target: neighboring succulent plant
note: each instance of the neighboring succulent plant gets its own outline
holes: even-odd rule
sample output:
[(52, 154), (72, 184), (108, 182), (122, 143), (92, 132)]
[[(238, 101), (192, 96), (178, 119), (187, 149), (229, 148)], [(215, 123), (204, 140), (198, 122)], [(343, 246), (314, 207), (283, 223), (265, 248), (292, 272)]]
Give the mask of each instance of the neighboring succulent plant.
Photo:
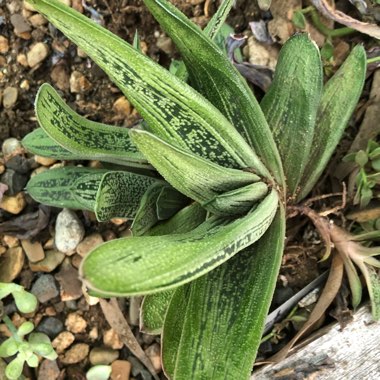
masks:
[(54, 0), (28, 0), (34, 7), (92, 58), (118, 86), (145, 120), (140, 126), (130, 130), (89, 121), (69, 109), (53, 88), (45, 83), (36, 98), (36, 116), (41, 127), (25, 138), (24, 144), (32, 153), (68, 160), (99, 160), (106, 163), (103, 169), (68, 167), (46, 171), (32, 178), (26, 189), (35, 199), (45, 204), (93, 211), (101, 222), (117, 216), (132, 219), (133, 237), (110, 241), (94, 249), (82, 262), (80, 273), (85, 284), (93, 293), (103, 296), (146, 295), (142, 308), (142, 327), (146, 332), (162, 333), (163, 366), (167, 377), (174, 379), (244, 379), (248, 377), (261, 339), (264, 321), (270, 305), (281, 261), (285, 238), (286, 206), (303, 200), (316, 184), (341, 138), (359, 98), (365, 78), (366, 58), (364, 48), (356, 46), (338, 72), (323, 86), (322, 64), (318, 48), (306, 34), (295, 35), (282, 48), (272, 85), (259, 105), (248, 86), (221, 49), (213, 41), (233, 2), (225, 0), (203, 32), (166, 0), (143, 0), (148, 8), (177, 46), (185, 65), (173, 75), (130, 45), (82, 15)]
[[(19, 379), (22, 374), (24, 363), (31, 367), (37, 367), (39, 363), (38, 355), (47, 359), (52, 360), (56, 359), (57, 355), (52, 346), (49, 337), (42, 333), (31, 333), (34, 329), (34, 323), (27, 321), (23, 323), (17, 330), (7, 315), (1, 315), (1, 317), (8, 328), (13, 335), (0, 344), (0, 358), (17, 355), (6, 367), (5, 374), (8, 379), (15, 380)], [(11, 294), (14, 297), (17, 308), (24, 313), (30, 313), (36, 310), (37, 304), (37, 300), (34, 295), (25, 291), (22, 286), (12, 283), (0, 283), (0, 300)], [(24, 337), (29, 334), (27, 341)]]

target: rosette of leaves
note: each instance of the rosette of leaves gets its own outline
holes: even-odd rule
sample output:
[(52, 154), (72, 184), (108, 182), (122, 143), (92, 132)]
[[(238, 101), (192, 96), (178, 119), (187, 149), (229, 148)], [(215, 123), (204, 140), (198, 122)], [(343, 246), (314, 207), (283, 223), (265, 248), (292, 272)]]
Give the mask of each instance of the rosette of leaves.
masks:
[[(15, 380), (19, 379), (22, 374), (24, 363), (31, 367), (37, 367), (39, 363), (38, 355), (50, 360), (56, 359), (57, 355), (52, 346), (49, 337), (42, 333), (32, 333), (34, 327), (33, 322), (25, 321), (17, 330), (7, 315), (3, 315), (2, 318), (12, 335), (0, 344), (0, 358), (10, 357), (16, 355), (16, 356), (6, 367), (5, 374), (8, 379)], [(31, 313), (37, 308), (37, 300), (34, 295), (25, 291), (22, 286), (12, 283), (0, 283), (0, 299), (4, 298), (10, 294), (14, 297), (17, 308), (24, 313)], [(24, 337), (29, 334), (27, 341)]]
[(317, 182), (341, 137), (360, 95), (365, 77), (366, 59), (363, 47), (356, 46), (338, 72), (323, 86), (322, 67), (319, 50), (306, 34), (295, 35), (285, 44), (281, 52), (272, 85), (260, 105), (246, 83), (214, 40), (233, 2), (225, 0), (203, 32), (166, 0), (144, 0), (145, 4), (177, 46), (185, 65), (173, 75), (141, 53), (134, 47), (85, 17), (55, 0), (29, 0), (34, 7), (92, 58), (108, 74), (145, 120), (139, 127), (129, 130), (88, 121), (72, 111), (49, 85), (42, 85), (36, 100), (36, 113), (40, 127), (24, 140), (25, 147), (36, 154), (65, 159), (96, 159), (106, 163), (103, 169), (69, 167), (45, 172), (31, 179), (27, 189), (36, 200), (46, 204), (94, 211), (100, 221), (119, 216), (131, 218), (133, 237), (113, 240), (94, 249), (82, 262), (80, 274), (85, 284), (93, 293), (104, 297), (146, 295), (142, 307), (142, 330), (162, 334), (162, 357), (165, 374), (172, 379), (243, 379), (248, 377), (260, 342), (264, 321), (270, 305), (280, 265), (284, 245), (286, 204), (298, 202), (306, 196)]

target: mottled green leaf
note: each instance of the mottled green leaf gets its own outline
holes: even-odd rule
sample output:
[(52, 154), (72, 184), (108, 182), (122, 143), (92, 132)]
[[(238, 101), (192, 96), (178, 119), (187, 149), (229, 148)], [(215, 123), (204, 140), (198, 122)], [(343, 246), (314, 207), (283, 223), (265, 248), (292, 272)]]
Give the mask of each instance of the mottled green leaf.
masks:
[(268, 193), (268, 186), (263, 182), (258, 182), (239, 188), (235, 190), (229, 191), (217, 196), (211, 200), (201, 205), (215, 214), (226, 215), (231, 215), (244, 214), (248, 212), (256, 202), (263, 198)]
[(30, 333), (34, 330), (34, 326), (32, 322), (28, 321), (22, 323), (22, 325), (18, 328), (17, 333), (18, 336), (22, 337)]
[(210, 103), (204, 99), (193, 89), (153, 61), (136, 50), (129, 44), (79, 13), (56, 0), (28, 0), (34, 7), (92, 58), (110, 77), (118, 86), (146, 121), (151, 131), (167, 141), (225, 166), (236, 167), (255, 167), (257, 161), (249, 146), (223, 115)]
[(65, 167), (45, 171), (31, 178), (26, 187), (27, 192), (38, 202), (51, 206), (63, 208), (82, 209), (94, 211), (95, 205), (95, 199), (100, 182), (104, 174), (108, 172), (107, 170), (81, 167)]
[(120, 164), (139, 167), (149, 167), (148, 163), (130, 140), (128, 129), (120, 127), (111, 126), (91, 121), (90, 121), (76, 113), (69, 107), (65, 103), (55, 90), (48, 84), (43, 84), (40, 88), (37, 95), (35, 108), (37, 119), (41, 127), (48, 135), (52, 139), (70, 152), (78, 156), (93, 160), (95, 159)]
[(189, 199), (179, 192), (170, 186), (164, 186), (161, 191), (158, 197), (156, 204), (157, 214), (158, 220), (165, 220), (171, 218), (175, 214), (183, 207), (189, 204)]
[(281, 50), (272, 84), (262, 101), (261, 105), (278, 147), (282, 161), (289, 195), (293, 195), (297, 190), (298, 185), (310, 155), (311, 147), (314, 135), (315, 119), (321, 95), (323, 77), (321, 60), (318, 47), (307, 34), (299, 34), (292, 37), (286, 42)]
[(230, 219), (218, 217), (211, 217), (194, 230), (184, 234), (157, 236), (147, 236), (117, 239), (107, 242), (96, 248), (83, 259), (80, 269), (80, 276), (88, 288), (103, 294), (123, 296), (123, 295), (148, 294), (177, 287), (203, 275), (221, 264), (246, 247), (258, 240), (265, 232), (273, 220), (278, 204), (278, 194), (273, 190), (263, 201), (246, 216), (236, 219)]
[(31, 313), (35, 311), (37, 307), (38, 302), (36, 296), (33, 294), (26, 291), (22, 288), (19, 290), (13, 291), (12, 294), (15, 300), (15, 303), (18, 310), (19, 310), (23, 313)]
[(214, 40), (217, 36), (225, 22), (229, 13), (231, 9), (234, 4), (234, 0), (223, 0), (216, 12), (212, 17), (205, 28), (204, 28), (203, 32), (206, 36), (212, 40)]
[(344, 131), (353, 112), (356, 106), (362, 91), (366, 74), (366, 54), (363, 46), (356, 46), (352, 51), (346, 60), (335, 74), (327, 83), (324, 88), (317, 115), (315, 134), (312, 145), (307, 165), (300, 185), (301, 191), (298, 196), (297, 200), (300, 201), (307, 195), (316, 184), (343, 135)]
[(42, 128), (37, 128), (32, 132), (26, 135), (22, 141), (22, 144), (29, 152), (40, 156), (52, 158), (59, 160), (80, 160), (89, 159), (89, 156), (85, 154), (83, 155), (77, 155), (72, 153), (61, 146), (52, 139), (49, 136)]
[(285, 215), (282, 207), (269, 229), (257, 243), (237, 254), (230, 260), (206, 275), (182, 287), (175, 291), (165, 318), (162, 349), (164, 370), (169, 379), (206, 379), (210, 380), (233, 379), (248, 380), (260, 342), (265, 320), (273, 294), (281, 262), (285, 235)]
[(8, 364), (6, 368), (5, 373), (6, 377), (10, 380), (18, 380), (20, 377), (22, 373), (23, 369), (24, 361), (21, 357), (18, 356)]
[[(188, 70), (191, 84), (220, 110), (234, 126), (237, 130), (252, 146), (279, 183), (282, 183), (283, 176), (280, 159), (270, 130), (258, 103), (245, 81), (234, 66), (216, 44), (202, 32), (200, 28), (189, 20), (176, 8), (165, 0), (143, 0), (160, 25), (173, 40), (180, 52)], [(254, 168), (263, 176), (268, 177), (269, 173), (260, 162), (256, 161)]]
[(123, 171), (115, 171), (111, 172), (108, 172), (102, 176), (101, 180), (98, 187), (96, 197), (96, 202), (94, 210), (99, 221), (106, 221), (117, 217), (133, 219), (140, 205), (140, 200), (151, 185), (155, 183), (164, 184), (164, 181), (151, 177)]
[(0, 344), (0, 357), (7, 357), (15, 355), (18, 351), (18, 344), (16, 340), (12, 337), (10, 337)]
[(198, 156), (194, 155), (167, 143), (155, 136), (145, 131), (131, 130), (131, 136), (132, 140), (141, 151), (155, 167), (160, 174), (176, 189), (190, 198), (202, 203), (207, 201), (224, 192), (258, 181), (259, 177), (252, 173), (234, 169), (222, 167)]
[(152, 334), (156, 335), (161, 333), (167, 309), (170, 303), (171, 298), (173, 294), (172, 290), (165, 291), (145, 296), (140, 310), (140, 328), (141, 332), (148, 334)]

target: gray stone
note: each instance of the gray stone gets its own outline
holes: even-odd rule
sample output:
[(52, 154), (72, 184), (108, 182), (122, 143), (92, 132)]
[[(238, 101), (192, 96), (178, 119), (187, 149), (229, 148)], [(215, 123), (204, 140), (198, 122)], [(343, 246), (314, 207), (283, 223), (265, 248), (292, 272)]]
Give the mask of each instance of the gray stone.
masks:
[(59, 333), (63, 331), (64, 327), (63, 323), (57, 318), (53, 317), (45, 317), (40, 323), (37, 327), (36, 330), (38, 332), (44, 333), (49, 336), (50, 339), (54, 339)]
[(7, 195), (14, 195), (18, 193), (23, 190), (28, 180), (28, 178), (24, 175), (16, 172), (13, 170), (9, 169), (5, 171), (1, 177), (0, 181), (8, 186)]
[(38, 299), (42, 304), (58, 296), (59, 292), (54, 278), (51, 274), (47, 274), (39, 277), (32, 287), (31, 291)]
[(4, 156), (8, 156), (16, 153), (20, 151), (21, 151), (22, 147), (21, 142), (15, 138), (11, 137), (13, 138), (9, 138), (5, 139), (2, 145), (2, 151)]
[(58, 215), (56, 222), (55, 231), (55, 244), (58, 250), (64, 253), (69, 254), (73, 254), (75, 250), (78, 245), (83, 239), (85, 231), (83, 226), (81, 222), (77, 216), (73, 211), (67, 209), (63, 209)]

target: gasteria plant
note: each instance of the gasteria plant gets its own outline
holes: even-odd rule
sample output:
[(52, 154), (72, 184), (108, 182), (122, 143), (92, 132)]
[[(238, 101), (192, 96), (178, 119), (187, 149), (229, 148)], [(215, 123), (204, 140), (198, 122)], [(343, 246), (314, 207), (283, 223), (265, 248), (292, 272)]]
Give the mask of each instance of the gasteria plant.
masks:
[(246, 83), (213, 40), (233, 3), (225, 0), (203, 32), (166, 0), (144, 0), (145, 4), (177, 46), (185, 65), (176, 77), (142, 54), (137, 49), (56, 0), (28, 0), (34, 7), (83, 50), (104, 70), (136, 108), (145, 121), (139, 127), (129, 130), (89, 121), (70, 110), (52, 87), (46, 84), (41, 87), (36, 100), (36, 115), (41, 128), (26, 137), (23, 144), (33, 153), (63, 159), (95, 159), (108, 163), (104, 169), (69, 167), (47, 171), (32, 178), (26, 189), (37, 200), (46, 204), (94, 211), (99, 221), (121, 216), (133, 219), (133, 237), (110, 241), (93, 250), (82, 262), (80, 274), (86, 286), (96, 294), (107, 297), (116, 296), (145, 295), (141, 318), (143, 331), (162, 334), (163, 367), (170, 379), (243, 379), (248, 377), (260, 342), (264, 322), (273, 294), (284, 245), (286, 204), (301, 201), (313, 188), (334, 151), (359, 98), (365, 78), (366, 56), (362, 46), (355, 47), (343, 65), (324, 87), (319, 50), (306, 34), (295, 35), (282, 48), (272, 86), (259, 105)]

